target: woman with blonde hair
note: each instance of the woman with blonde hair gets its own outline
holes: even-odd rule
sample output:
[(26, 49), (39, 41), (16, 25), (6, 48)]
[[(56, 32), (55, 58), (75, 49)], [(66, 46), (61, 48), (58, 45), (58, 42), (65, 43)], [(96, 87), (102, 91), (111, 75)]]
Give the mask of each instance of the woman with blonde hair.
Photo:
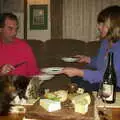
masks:
[(98, 90), (100, 81), (103, 79), (103, 75), (105, 71), (107, 62), (108, 51), (109, 53), (110, 51), (114, 53), (114, 65), (117, 78), (117, 91), (120, 91), (120, 7), (116, 5), (114, 6), (110, 6), (104, 9), (98, 14), (97, 21), (97, 27), (100, 33), (101, 46), (100, 47), (97, 56), (93, 57), (90, 57), (82, 55), (76, 55), (76, 57), (79, 57), (79, 63), (84, 62), (86, 63), (93, 68), (95, 68), (95, 70), (88, 69), (84, 69), (72, 68), (68, 67), (64, 68), (62, 72), (60, 72), (67, 75), (70, 77), (72, 77), (72, 82), (76, 82), (79, 86), (85, 88), (86, 91), (89, 91)]

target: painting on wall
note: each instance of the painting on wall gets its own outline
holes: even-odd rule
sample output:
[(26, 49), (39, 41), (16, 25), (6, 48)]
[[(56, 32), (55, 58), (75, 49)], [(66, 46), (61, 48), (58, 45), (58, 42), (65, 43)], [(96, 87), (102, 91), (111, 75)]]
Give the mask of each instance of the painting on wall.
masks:
[(48, 28), (48, 5), (30, 5), (30, 29), (33, 30), (47, 30)]

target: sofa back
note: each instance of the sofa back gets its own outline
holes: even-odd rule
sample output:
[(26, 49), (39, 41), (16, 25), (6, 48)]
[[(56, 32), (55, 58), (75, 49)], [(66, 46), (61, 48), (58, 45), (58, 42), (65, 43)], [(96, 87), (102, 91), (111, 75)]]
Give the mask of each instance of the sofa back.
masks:
[(89, 56), (93, 56), (97, 54), (97, 51), (99, 47), (100, 43), (99, 41), (87, 42), (89, 43), (84, 42), (80, 40), (70, 39), (51, 39), (53, 40), (48, 40), (45, 42), (43, 42), (39, 40), (27, 40), (28, 44), (32, 47), (34, 55), (35, 55), (38, 65), (41, 69), (41, 67), (60, 66), (63, 66), (76, 65), (76, 63), (66, 63), (61, 60), (62, 57), (73, 56), (77, 54), (81, 54)]
[[(48, 67), (60, 67), (58, 66), (65, 67), (75, 67), (79, 68), (84, 67), (84, 64), (72, 63), (68, 63), (61, 60), (62, 57), (71, 56), (78, 54), (82, 54), (90, 56), (92, 56), (96, 55), (97, 51), (97, 50), (99, 47), (99, 42), (96, 41), (92, 42), (85, 43), (85, 42), (79, 40), (69, 39), (54, 39), (56, 40), (51, 39), (53, 40), (48, 40), (45, 42), (39, 41), (41, 40), (29, 40), (27, 41), (30, 46), (32, 47), (34, 55), (35, 55), (39, 68)], [(67, 77), (68, 76), (61, 74), (63, 75), (56, 75), (52, 80), (46, 81), (41, 85), (41, 89), (46, 88), (50, 89), (52, 91), (65, 88), (71, 81), (71, 78)]]

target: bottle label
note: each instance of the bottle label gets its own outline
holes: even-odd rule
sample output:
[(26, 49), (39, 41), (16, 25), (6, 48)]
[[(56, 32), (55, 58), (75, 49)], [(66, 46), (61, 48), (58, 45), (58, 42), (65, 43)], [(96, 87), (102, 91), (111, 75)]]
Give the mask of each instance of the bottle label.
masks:
[(113, 92), (114, 88), (113, 90), (113, 85), (105, 84), (103, 84), (103, 99), (107, 101), (112, 101), (113, 99)]

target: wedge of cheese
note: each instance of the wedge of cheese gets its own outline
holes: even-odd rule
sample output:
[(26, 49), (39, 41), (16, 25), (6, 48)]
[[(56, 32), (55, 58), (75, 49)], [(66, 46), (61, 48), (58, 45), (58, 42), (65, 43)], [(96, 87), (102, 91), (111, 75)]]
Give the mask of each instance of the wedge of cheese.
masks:
[(47, 99), (40, 99), (40, 104), (43, 108), (49, 112), (53, 112), (54, 111), (62, 109), (61, 108), (61, 103), (58, 101), (51, 100)]
[(75, 112), (80, 112), (78, 113), (84, 114), (88, 112), (88, 105), (90, 104), (91, 100), (91, 98), (89, 94), (87, 93), (83, 93), (85, 94), (78, 95), (72, 98), (72, 104), (73, 102)]
[(90, 104), (91, 100), (91, 98), (89, 94), (87, 93), (83, 93), (85, 94), (78, 95), (72, 98), (72, 103), (75, 104), (73, 103), (78, 103), (82, 101), (83, 99), (83, 101), (86, 100), (88, 105)]
[(74, 110), (75, 112), (79, 112), (79, 113), (83, 114), (87, 113), (88, 109), (88, 104), (86, 99), (84, 100), (82, 100), (74, 104)]
[(62, 102), (66, 101), (68, 96), (68, 92), (64, 90), (57, 90), (59, 91), (55, 91), (54, 93), (57, 97), (58, 99), (59, 97), (60, 102)]
[(64, 90), (60, 90), (53, 92), (49, 92), (44, 95), (45, 97), (45, 98), (58, 101), (62, 102), (66, 101), (68, 96), (68, 92)]

